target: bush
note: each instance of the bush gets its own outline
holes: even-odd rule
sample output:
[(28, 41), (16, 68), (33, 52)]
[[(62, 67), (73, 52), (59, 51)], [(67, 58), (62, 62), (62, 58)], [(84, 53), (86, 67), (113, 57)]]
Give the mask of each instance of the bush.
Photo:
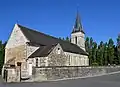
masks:
[(95, 62), (91, 64), (93, 65), (91, 66), (99, 66), (99, 64)]

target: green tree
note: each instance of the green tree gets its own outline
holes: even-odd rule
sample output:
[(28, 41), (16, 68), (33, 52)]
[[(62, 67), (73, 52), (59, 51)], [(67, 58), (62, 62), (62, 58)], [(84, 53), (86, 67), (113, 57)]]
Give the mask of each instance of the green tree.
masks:
[(99, 51), (100, 50), (99, 52), (100, 56), (99, 54), (100, 58), (99, 61), (99, 65), (101, 65), (102, 67), (103, 63), (103, 59), (104, 61), (103, 57), (104, 49), (104, 45), (103, 41), (101, 41), (99, 47), (100, 47)]
[(104, 52), (103, 57), (104, 55), (103, 59), (104, 57), (104, 64), (102, 65), (106, 65), (104, 66), (108, 65), (108, 58), (107, 54), (108, 56), (107, 51), (107, 47), (108, 49), (107, 45), (107, 41), (104, 45)]
[(89, 62), (91, 66), (93, 62), (93, 60), (92, 50), (93, 46), (93, 40), (91, 36), (90, 40), (89, 44), (90, 42), (89, 49)]
[(62, 40), (62, 38), (60, 36), (58, 39)]
[(70, 42), (70, 40), (68, 36), (67, 36), (65, 40), (69, 42)]
[(118, 55), (119, 55), (117, 51), (117, 46), (114, 45), (114, 64), (118, 65), (119, 63), (119, 59)]
[(118, 60), (118, 64), (120, 64), (120, 35), (118, 35), (117, 40), (117, 49), (116, 53)]
[(114, 47), (114, 43), (112, 39), (113, 38), (110, 38), (108, 44), (108, 60), (109, 64), (113, 64), (114, 62), (114, 48), (113, 45)]
[(89, 44), (90, 46), (89, 41), (89, 37), (86, 37), (85, 44), (86, 53), (87, 51), (89, 54)]
[(93, 63), (96, 64), (97, 62), (96, 56), (97, 48), (97, 43), (95, 42), (93, 42), (92, 53), (92, 65)]
[(65, 40), (63, 36), (62, 40)]
[(1, 40), (0, 43), (0, 75), (1, 73), (4, 62), (5, 50), (6, 41), (3, 45)]
[(100, 47), (99, 44), (97, 49), (96, 56), (96, 61), (99, 66), (100, 64)]

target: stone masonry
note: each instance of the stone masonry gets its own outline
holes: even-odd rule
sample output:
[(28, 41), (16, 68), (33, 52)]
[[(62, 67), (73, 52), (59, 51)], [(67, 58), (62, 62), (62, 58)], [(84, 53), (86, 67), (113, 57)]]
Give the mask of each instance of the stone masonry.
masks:
[(40, 68), (34, 67), (33, 75), (32, 78), (33, 76), (32, 80), (33, 82), (36, 81), (40, 82), (41, 81), (53, 80), (64, 79), (73, 78), (73, 79), (77, 77), (77, 78), (80, 77), (92, 76), (101, 75), (108, 74), (108, 73), (120, 71), (120, 66), (115, 66), (117, 67), (110, 66), (112, 67), (42, 67)]
[(12, 48), (6, 49), (6, 61), (10, 60), (11, 58), (15, 58), (16, 62), (18, 62), (23, 61), (26, 57), (27, 56), (26, 53), (26, 45), (22, 45)]
[[(65, 66), (67, 62), (66, 63), (67, 57), (64, 53), (59, 43), (48, 56), (48, 66)], [(60, 54), (57, 53), (59, 47), (60, 51)]]

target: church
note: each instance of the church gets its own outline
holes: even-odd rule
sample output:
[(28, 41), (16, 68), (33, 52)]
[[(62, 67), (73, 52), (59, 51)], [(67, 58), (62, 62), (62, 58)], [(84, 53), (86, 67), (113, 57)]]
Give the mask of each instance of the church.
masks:
[[(81, 23), (80, 17), (78, 12), (75, 21), (75, 23), (73, 29), (71, 33), (70, 42), (59, 39), (50, 35), (45, 34), (43, 33), (19, 24), (15, 24), (15, 25), (7, 42), (5, 49), (5, 59), (3, 68), (2, 72), (3, 72), (2, 76), (8, 80), (8, 81), (12, 79), (17, 80), (17, 76), (16, 75), (20, 73), (21, 76), (19, 77), (32, 76), (33, 72), (33, 67), (37, 67), (37, 68), (41, 67), (45, 67), (54, 66), (54, 67), (61, 66), (72, 66), (70, 67), (79, 66), (89, 66), (89, 63), (88, 54), (85, 49), (85, 33)], [(26, 75), (24, 74), (22, 73), (26, 73)], [(6, 74), (7, 71), (7, 76)], [(20, 67), (20, 71), (19, 70)], [(18, 70), (19, 72), (17, 72)]]

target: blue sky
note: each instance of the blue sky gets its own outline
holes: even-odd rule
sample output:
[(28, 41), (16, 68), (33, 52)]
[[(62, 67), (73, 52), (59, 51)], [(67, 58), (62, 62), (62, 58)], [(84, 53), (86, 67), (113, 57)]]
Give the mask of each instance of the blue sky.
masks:
[(77, 7), (79, 5), (78, 9), (81, 17), (83, 26), (86, 33), (86, 36), (93, 37), (94, 41), (98, 42), (103, 41), (108, 41), (109, 38), (113, 38), (114, 41), (116, 41), (117, 36), (120, 32), (120, 1), (118, 0), (0, 0), (0, 40), (4, 40), (3, 41), (7, 40), (13, 28), (15, 23), (17, 22), (23, 25), (28, 27), (33, 28), (42, 32), (53, 36), (60, 37), (70, 36), (71, 31), (74, 24), (76, 15)]

